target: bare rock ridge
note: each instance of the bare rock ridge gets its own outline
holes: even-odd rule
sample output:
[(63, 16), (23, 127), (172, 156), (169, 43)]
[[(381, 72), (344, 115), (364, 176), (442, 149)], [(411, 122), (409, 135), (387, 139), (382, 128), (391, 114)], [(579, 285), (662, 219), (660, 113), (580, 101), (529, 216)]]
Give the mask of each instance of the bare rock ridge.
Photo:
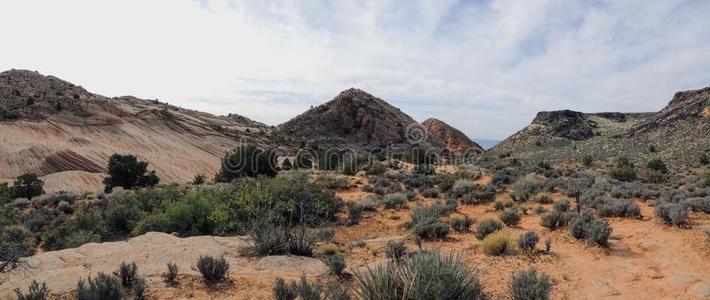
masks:
[[(616, 112), (594, 113), (584, 113), (567, 110), (544, 112), (539, 112), (530, 125), (517, 132), (490, 150), (495, 153), (508, 153), (522, 159), (549, 159), (557, 161), (576, 160), (585, 155), (599, 156), (600, 158), (617, 156), (626, 153), (640, 153), (639, 160), (658, 157), (681, 163), (693, 162), (700, 153), (710, 151), (710, 87), (705, 89), (678, 92), (663, 110), (652, 113), (620, 113)], [(659, 153), (647, 153), (651, 144)]]
[(270, 141), (257, 132), (269, 132), (270, 127), (239, 115), (218, 116), (181, 108), (153, 100), (144, 100), (129, 96), (110, 98), (90, 93), (83, 88), (57, 78), (23, 70), (12, 70), (0, 73), (0, 181), (8, 181), (26, 172), (34, 172), (44, 177), (48, 191), (68, 188), (65, 179), (71, 178), (77, 184), (73, 189), (82, 190), (99, 188), (108, 157), (114, 153), (130, 153), (150, 162), (150, 168), (156, 170), (164, 183), (186, 183), (199, 173), (211, 176), (218, 170), (222, 154), (241, 140), (262, 145), (270, 145)]
[(452, 153), (458, 155), (463, 155), (476, 154), (484, 152), (483, 148), (468, 137), (464, 133), (442, 121), (434, 118), (429, 118), (422, 123), (430, 135), (444, 143), (446, 148)]
[(315, 142), (319, 145), (334, 146), (350, 145), (366, 148), (383, 147), (389, 144), (411, 144), (413, 141), (435, 146), (442, 146), (440, 141), (429, 139), (418, 141), (417, 137), (411, 138), (407, 135), (419, 129), (415, 120), (397, 108), (378, 98), (358, 89), (351, 88), (342, 92), (332, 100), (322, 105), (315, 107), (280, 125), (279, 130), (287, 135), (296, 137), (303, 142)]

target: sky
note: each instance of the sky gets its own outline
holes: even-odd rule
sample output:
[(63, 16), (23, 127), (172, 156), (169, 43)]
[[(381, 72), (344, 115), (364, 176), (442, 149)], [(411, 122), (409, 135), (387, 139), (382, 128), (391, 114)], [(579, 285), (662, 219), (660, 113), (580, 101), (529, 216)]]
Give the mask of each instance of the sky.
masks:
[(434, 116), (462, 130), (472, 138), (502, 139), (529, 124), (538, 111), (568, 109), (589, 112), (611, 111), (634, 112), (659, 110), (669, 102), (676, 91), (710, 87), (710, 1), (700, 0), (551, 1), (545, 0), (401, 1), (175, 0), (0, 0), (0, 69), (28, 69), (67, 80), (104, 96), (132, 95), (217, 114), (236, 113), (275, 126), (315, 105), (322, 104), (349, 87), (357, 87), (385, 100), (420, 121)]

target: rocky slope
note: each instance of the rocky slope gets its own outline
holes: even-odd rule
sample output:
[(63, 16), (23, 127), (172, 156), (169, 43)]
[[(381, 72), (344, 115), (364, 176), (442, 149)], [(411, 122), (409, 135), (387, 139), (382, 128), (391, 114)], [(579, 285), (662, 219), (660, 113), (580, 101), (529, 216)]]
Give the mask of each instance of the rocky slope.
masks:
[(440, 120), (434, 118), (430, 118), (421, 123), (430, 135), (435, 139), (442, 141), (450, 152), (456, 155), (471, 155), (478, 154), (483, 152), (483, 148), (469, 138), (462, 132), (446, 123)]
[(199, 173), (211, 176), (218, 170), (223, 153), (241, 140), (265, 145), (271, 142), (258, 133), (270, 131), (268, 126), (237, 115), (219, 116), (180, 108), (156, 101), (127, 97), (110, 98), (90, 93), (81, 87), (51, 76), (44, 76), (33, 71), (13, 70), (0, 73), (0, 181), (9, 181), (25, 172), (34, 172), (44, 177), (47, 191), (70, 190), (88, 190), (100, 188), (107, 159), (112, 153), (130, 153), (150, 162), (150, 168), (154, 169), (165, 183), (187, 182)]
[(397, 108), (378, 98), (358, 89), (351, 88), (342, 92), (332, 100), (322, 105), (313, 108), (279, 126), (279, 131), (283, 134), (290, 137), (292, 143), (301, 144), (315, 144), (320, 147), (356, 147), (366, 149), (384, 147), (389, 144), (402, 145), (417, 143), (439, 147), (443, 146), (441, 141), (435, 140), (425, 134), (425, 129), (412, 118)]
[(643, 163), (651, 158), (662, 158), (676, 165), (694, 164), (701, 152), (710, 151), (710, 88), (677, 93), (667, 107), (657, 113), (594, 113), (590, 114), (566, 110), (538, 113), (531, 124), (494, 147), (491, 152), (499, 155), (509, 153), (513, 156), (521, 159), (563, 161), (579, 160), (583, 155), (591, 155), (598, 159), (604, 159), (624, 155)]

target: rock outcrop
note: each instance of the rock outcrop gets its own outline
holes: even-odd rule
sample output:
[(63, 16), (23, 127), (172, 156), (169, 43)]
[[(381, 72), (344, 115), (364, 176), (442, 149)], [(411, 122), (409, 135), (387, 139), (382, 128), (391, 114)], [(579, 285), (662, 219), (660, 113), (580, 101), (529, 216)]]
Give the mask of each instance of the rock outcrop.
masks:
[(520, 159), (562, 161), (579, 161), (585, 154), (600, 159), (612, 158), (634, 152), (633, 159), (643, 164), (651, 158), (661, 158), (674, 165), (694, 164), (701, 153), (710, 150), (710, 87), (698, 90), (678, 92), (668, 106), (656, 113), (626, 113), (610, 112), (589, 114), (567, 110), (538, 113), (530, 125), (514, 134), (490, 150), (494, 153), (510, 155)]
[(280, 125), (279, 129), (282, 134), (299, 139), (302, 144), (316, 140), (322, 146), (369, 148), (385, 147), (392, 143), (396, 145), (417, 143), (435, 146), (442, 146), (440, 142), (427, 138), (423, 131), (423, 127), (412, 118), (397, 108), (384, 101), (361, 90), (352, 88), (342, 92), (332, 100), (322, 105), (315, 107), (292, 119)]
[[(143, 100), (131, 96), (111, 98), (91, 93), (80, 87), (52, 76), (45, 76), (32, 71), (12, 70), (0, 73), (0, 181), (10, 181), (21, 174), (29, 172), (37, 173), (47, 179), (46, 190), (52, 192), (67, 188), (78, 191), (99, 189), (101, 180), (108, 157), (114, 153), (133, 154), (148, 161), (164, 183), (182, 183), (190, 181), (197, 174), (212, 175), (218, 171), (223, 153), (241, 141), (270, 146), (271, 141), (259, 134), (271, 130), (268, 126), (238, 115), (220, 116), (184, 109), (154, 100)], [(66, 180), (76, 180), (76, 185), (62, 184), (62, 174), (67, 174)]]
[(481, 153), (484, 151), (482, 147), (467, 137), (464, 133), (442, 121), (434, 118), (430, 118), (421, 123), (432, 137), (432, 138), (441, 141), (450, 152), (451, 153), (457, 155), (472, 155)]

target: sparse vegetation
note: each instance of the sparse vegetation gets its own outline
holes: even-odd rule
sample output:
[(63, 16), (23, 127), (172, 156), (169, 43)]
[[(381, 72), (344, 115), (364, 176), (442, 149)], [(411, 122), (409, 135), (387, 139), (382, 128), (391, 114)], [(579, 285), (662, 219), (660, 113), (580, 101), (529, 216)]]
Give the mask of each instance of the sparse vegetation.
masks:
[(539, 236), (536, 232), (532, 231), (529, 231), (519, 236), (517, 243), (519, 249), (526, 253), (532, 253), (534, 250), (539, 240)]
[(458, 256), (443, 256), (436, 252), (421, 252), (400, 263), (391, 263), (370, 268), (365, 271), (355, 273), (357, 287), (356, 292), (359, 298), (367, 300), (384, 299), (488, 299), (486, 295), (476, 273), (466, 268)]
[(453, 229), (458, 232), (464, 232), (468, 231), (473, 224), (474, 220), (468, 216), (464, 216), (463, 218), (457, 217), (455, 217), (450, 220), (450, 224)]
[(26, 294), (18, 288), (14, 290), (15, 295), (17, 296), (17, 300), (45, 300), (49, 298), (50, 291), (47, 286), (43, 281), (41, 284), (34, 280), (33, 280), (30, 285)]
[(515, 245), (512, 238), (510, 233), (504, 230), (499, 230), (488, 235), (483, 239), (481, 244), (481, 248), (484, 253), (488, 255), (497, 256), (514, 253)]
[(229, 264), (223, 257), (217, 258), (210, 256), (200, 256), (196, 264), (196, 268), (201, 274), (206, 283), (213, 284), (224, 280), (228, 273), (229, 268)]
[(669, 225), (673, 225), (679, 227), (685, 226), (688, 222), (689, 217), (688, 214), (687, 209), (684, 205), (677, 203), (661, 203), (655, 207), (655, 213), (657, 217), (661, 219), (662, 222)]
[(513, 277), (510, 284), (510, 289), (511, 299), (516, 300), (545, 300), (549, 299), (552, 286), (552, 282), (549, 276), (543, 273), (538, 276), (536, 269), (532, 268), (530, 270), (517, 272)]
[(395, 260), (399, 260), (405, 257), (406, 255), (407, 249), (403, 241), (389, 241), (385, 247), (385, 251), (386, 257)]
[(520, 214), (517, 210), (513, 209), (510, 209), (503, 211), (500, 216), (501, 221), (508, 226), (512, 226), (516, 225), (520, 222), (521, 218)]
[(178, 266), (172, 262), (168, 262), (167, 264), (167, 268), (166, 272), (162, 274), (163, 279), (165, 283), (172, 286), (177, 285)]
[(503, 229), (503, 224), (495, 220), (491, 219), (483, 219), (478, 225), (475, 232), (475, 236), (480, 240), (483, 240), (487, 236), (499, 230)]
[(76, 294), (78, 300), (120, 300), (124, 294), (119, 279), (114, 276), (103, 273), (98, 273), (96, 277), (94, 278), (89, 277), (86, 281), (82, 279), (77, 283)]

